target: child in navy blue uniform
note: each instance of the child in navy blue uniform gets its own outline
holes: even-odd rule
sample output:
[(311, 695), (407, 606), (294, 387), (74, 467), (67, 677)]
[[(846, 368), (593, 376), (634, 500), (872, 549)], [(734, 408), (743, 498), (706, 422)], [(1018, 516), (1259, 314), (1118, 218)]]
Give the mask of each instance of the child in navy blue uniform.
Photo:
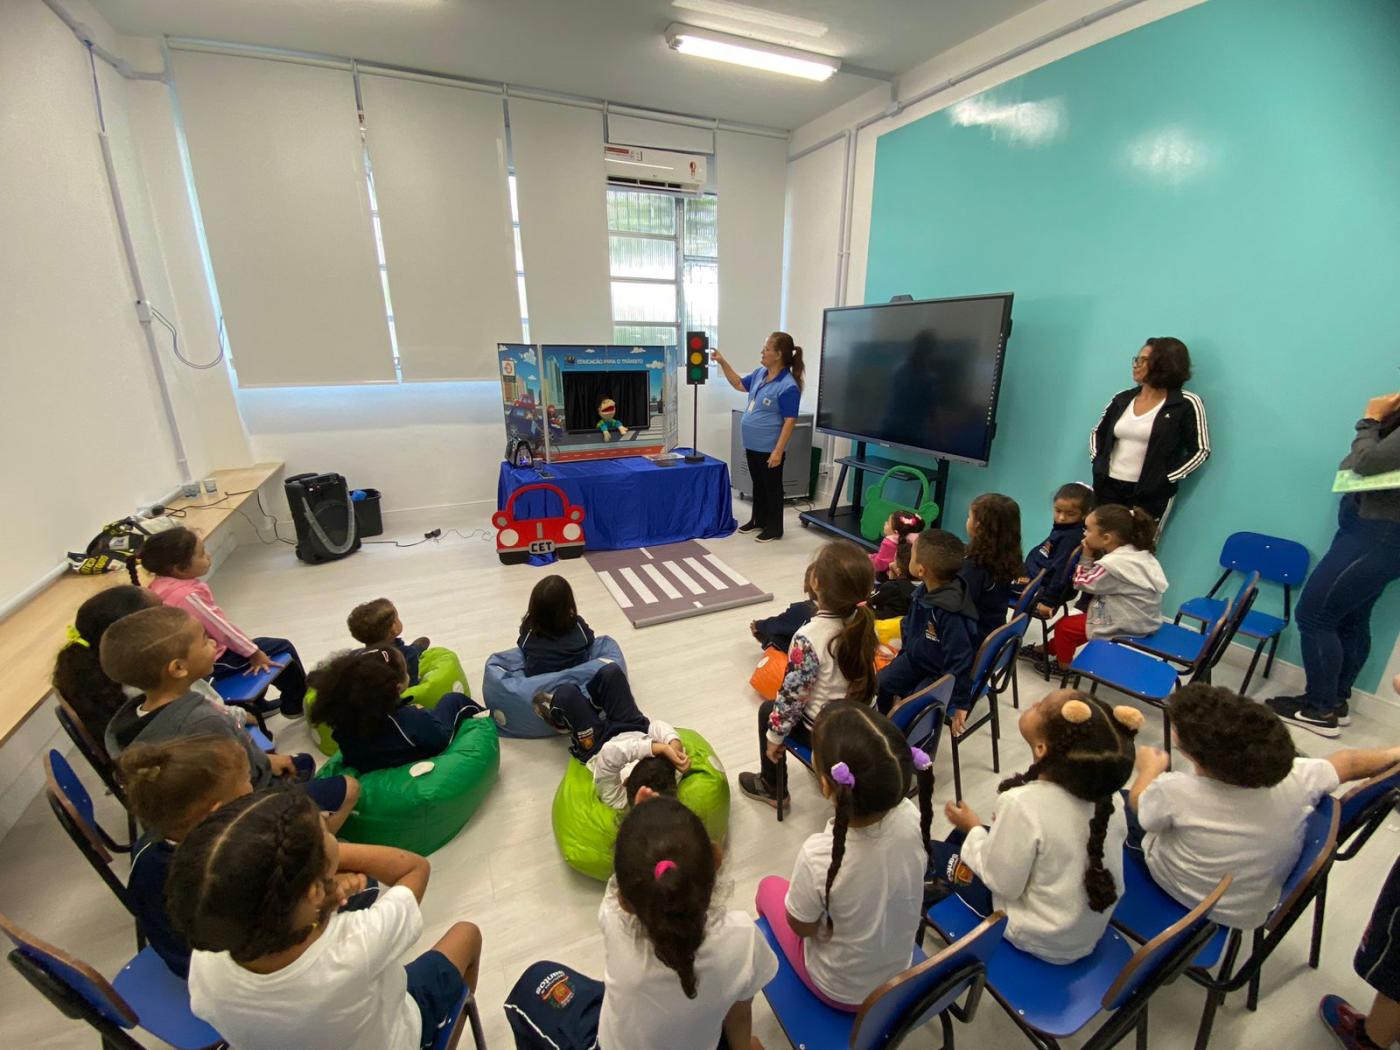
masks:
[(524, 670), (526, 677), (561, 671), (588, 661), (595, 636), (591, 628), (578, 613), (572, 589), (567, 580), (560, 575), (550, 575), (539, 581), (532, 590), (527, 611), (521, 622), (518, 643), (524, 657)]
[(1020, 576), (1023, 566), (1019, 505), (1011, 498), (998, 493), (986, 493), (975, 498), (970, 504), (966, 524), (968, 536), (965, 559), (959, 573), (967, 586), (968, 595), (977, 607), (977, 629), (975, 645), (980, 645), (987, 635), (1004, 624), (1013, 581)]
[(404, 628), (396, 607), (387, 598), (378, 598), (354, 607), (347, 619), (347, 626), (352, 637), (365, 648), (385, 648), (392, 646), (398, 650), (405, 662), (410, 686), (419, 684), (419, 662), (423, 652), (432, 645), (428, 637), (420, 637), (406, 644), (401, 637)]
[(976, 649), (977, 609), (959, 572), (965, 552), (961, 540), (945, 530), (933, 529), (919, 533), (910, 562), (911, 574), (920, 581), (912, 596), (910, 609), (901, 624), (902, 650), (879, 674), (877, 682), (877, 708), (887, 714), (897, 700), (914, 692), (946, 673), (954, 675), (955, 681), (951, 709), (964, 710), (970, 706), (971, 671)]
[(750, 631), (763, 648), (776, 648), (785, 652), (791, 645), (794, 634), (817, 613), (817, 607), (812, 588), (812, 570), (810, 565), (804, 577), (804, 593), (808, 596), (805, 600), (794, 603), (781, 613), (774, 616), (750, 622)]
[(917, 585), (910, 572), (910, 566), (913, 549), (914, 537), (910, 536), (900, 543), (887, 572), (887, 578), (876, 583), (867, 604), (876, 620), (901, 618), (907, 614), (911, 606), (913, 593)]
[(402, 692), (408, 686), (404, 660), (396, 649), (372, 648), (340, 653), (318, 667), (309, 679), (317, 694), (311, 722), (329, 726), (346, 764), (361, 773), (400, 766), (437, 756), (451, 744), (462, 721), (484, 710), (481, 706), (462, 693), (447, 692), (431, 710), (402, 700)]
[[(1042, 570), (1046, 574), (1037, 599), (1036, 610), (1038, 615), (1048, 618), (1074, 594), (1071, 581), (1074, 556), (1083, 540), (1087, 515), (1095, 506), (1093, 490), (1077, 481), (1062, 486), (1055, 492), (1052, 505), (1052, 530), (1045, 540), (1027, 553), (1022, 573), (1012, 586), (1013, 597), (1019, 597), (1022, 590)], [(1020, 655), (1033, 660), (1038, 653), (1029, 652), (1031, 647), (1023, 647)]]

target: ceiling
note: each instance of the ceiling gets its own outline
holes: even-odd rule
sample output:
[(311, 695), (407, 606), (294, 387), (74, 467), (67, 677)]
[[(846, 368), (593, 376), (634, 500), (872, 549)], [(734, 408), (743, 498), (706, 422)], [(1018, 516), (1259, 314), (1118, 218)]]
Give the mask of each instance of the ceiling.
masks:
[(93, 6), (122, 34), (187, 36), (332, 54), (516, 84), (676, 112), (792, 129), (866, 91), (876, 82), (843, 72), (824, 83), (813, 83), (671, 53), (661, 37), (667, 24), (678, 21), (825, 53), (862, 67), (899, 74), (1035, 4), (1034, 0), (728, 0), (155, 0), (92, 0)]

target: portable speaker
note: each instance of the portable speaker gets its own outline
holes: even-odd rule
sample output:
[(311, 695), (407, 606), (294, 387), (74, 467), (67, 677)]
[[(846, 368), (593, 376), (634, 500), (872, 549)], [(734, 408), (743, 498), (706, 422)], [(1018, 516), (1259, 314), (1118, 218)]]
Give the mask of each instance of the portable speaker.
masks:
[(303, 473), (287, 478), (284, 484), (285, 492), (291, 511), (297, 538), (295, 553), (300, 560), (313, 564), (339, 559), (360, 549), (361, 543), (357, 528), (354, 507), (346, 480), (342, 475), (334, 473), (321, 474)]

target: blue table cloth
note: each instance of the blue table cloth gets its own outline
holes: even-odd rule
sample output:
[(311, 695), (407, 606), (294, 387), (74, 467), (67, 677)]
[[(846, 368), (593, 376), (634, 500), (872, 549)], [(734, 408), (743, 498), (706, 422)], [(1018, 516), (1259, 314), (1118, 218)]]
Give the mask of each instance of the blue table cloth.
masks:
[[(502, 461), (498, 483), (498, 509), (503, 509), (514, 491), (529, 484), (550, 483), (563, 490), (572, 504), (583, 506), (586, 550), (613, 550), (668, 544), (688, 540), (728, 536), (736, 530), (728, 465), (707, 455), (702, 463), (690, 464), (683, 461), (663, 468), (642, 457), (557, 463), (544, 467), (556, 476), (541, 479), (537, 468), (519, 468)], [(517, 519), (558, 515), (557, 500), (544, 491), (524, 494), (515, 504), (514, 515)]]

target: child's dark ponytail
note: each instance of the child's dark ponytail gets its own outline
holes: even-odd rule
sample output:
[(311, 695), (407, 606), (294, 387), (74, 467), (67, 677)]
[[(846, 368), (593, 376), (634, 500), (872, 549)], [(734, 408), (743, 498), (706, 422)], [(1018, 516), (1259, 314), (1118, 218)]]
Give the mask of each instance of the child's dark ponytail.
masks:
[(1115, 797), (1132, 774), (1135, 759), (1134, 740), (1144, 718), (1134, 707), (1112, 707), (1082, 691), (1060, 690), (1040, 702), (1045, 714), (1045, 753), (1023, 773), (1004, 780), (997, 789), (1004, 792), (1041, 778), (1056, 784), (1076, 797), (1094, 804), (1086, 845), (1088, 860), (1083, 881), (1091, 909), (1101, 913), (1112, 907), (1118, 896), (1112, 874), (1104, 865), (1104, 848), (1108, 825), (1114, 811)]
[(696, 998), (699, 978), (694, 963), (706, 936), (717, 873), (717, 857), (703, 825), (693, 813), (674, 798), (661, 797), (632, 808), (618, 831), (614, 860), (618, 891), (622, 904), (638, 919), (659, 961), (676, 972), (687, 998)]
[(120, 685), (104, 673), (100, 665), (99, 652), (101, 639), (112, 624), (131, 614), (160, 604), (159, 599), (148, 589), (120, 584), (104, 590), (87, 599), (78, 609), (64, 645), (57, 654), (52, 675), (52, 684), (61, 697), (76, 711), (86, 727), (100, 740), (108, 721), (127, 698)]
[(822, 546), (812, 564), (810, 572), (818, 594), (820, 608), (841, 618), (843, 625), (841, 632), (830, 642), (828, 650), (848, 684), (846, 699), (868, 704), (875, 691), (874, 657), (878, 642), (874, 629), (874, 616), (865, 604), (874, 584), (874, 572), (868, 555), (849, 541), (836, 541)]
[(1131, 543), (1139, 549), (1155, 554), (1158, 529), (1158, 521), (1151, 514), (1139, 507), (1133, 507), (1130, 512), (1132, 518)]
[(930, 757), (920, 752), (917, 760), (902, 733), (885, 717), (866, 705), (839, 700), (826, 705), (817, 717), (812, 732), (813, 766), (832, 789), (835, 806), (832, 854), (825, 883), (824, 914), (820, 929), (822, 936), (829, 937), (835, 927), (831, 912), (831, 894), (844, 858), (847, 831), (852, 819), (882, 816), (903, 802), (917, 776), (921, 814), (921, 832), (926, 846), (932, 817), (933, 782)]

